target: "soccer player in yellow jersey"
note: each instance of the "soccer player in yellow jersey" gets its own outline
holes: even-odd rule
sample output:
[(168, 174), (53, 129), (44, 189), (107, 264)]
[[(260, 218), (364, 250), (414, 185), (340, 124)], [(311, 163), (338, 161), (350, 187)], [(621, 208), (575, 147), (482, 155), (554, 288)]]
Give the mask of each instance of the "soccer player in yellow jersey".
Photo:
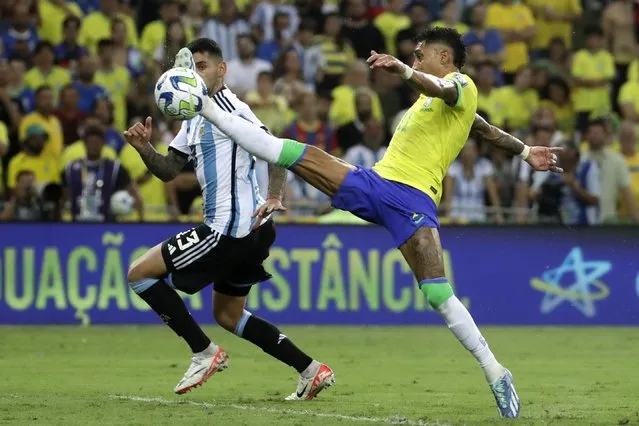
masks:
[[(333, 206), (388, 229), (413, 272), (428, 302), (442, 317), (455, 336), (477, 359), (493, 392), (501, 417), (518, 417), (520, 408), (511, 373), (497, 361), (468, 311), (455, 295), (445, 275), (441, 246), (438, 233), (437, 205), (442, 193), (442, 182), (447, 170), (462, 148), (471, 132), (487, 141), (521, 156), (536, 170), (562, 171), (556, 165), (558, 148), (531, 147), (488, 123), (476, 115), (477, 89), (469, 77), (459, 72), (464, 64), (465, 48), (458, 31), (448, 28), (430, 28), (419, 36), (412, 69), (392, 56), (373, 52), (368, 61), (371, 68), (380, 68), (399, 75), (421, 95), (405, 115), (393, 137), (385, 157), (371, 169), (357, 168), (319, 149), (290, 140), (277, 138), (245, 120), (224, 111), (208, 98), (204, 100), (203, 115), (247, 151), (266, 161), (288, 169), (331, 197)], [(268, 200), (254, 213), (260, 219), (277, 210), (283, 210), (280, 200)]]

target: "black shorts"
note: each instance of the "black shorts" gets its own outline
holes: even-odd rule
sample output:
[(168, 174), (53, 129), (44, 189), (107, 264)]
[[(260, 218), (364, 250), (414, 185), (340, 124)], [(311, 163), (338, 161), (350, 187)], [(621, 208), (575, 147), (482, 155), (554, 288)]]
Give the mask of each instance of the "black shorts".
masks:
[(189, 294), (194, 294), (213, 282), (215, 291), (233, 296), (247, 296), (252, 285), (270, 279), (271, 275), (267, 273), (262, 264), (269, 254), (269, 250), (275, 240), (275, 227), (272, 221), (268, 221), (245, 237), (241, 238), (234, 238), (220, 234), (204, 224), (178, 234), (162, 243), (162, 253), (168, 272), (172, 274), (172, 283), (177, 289)]

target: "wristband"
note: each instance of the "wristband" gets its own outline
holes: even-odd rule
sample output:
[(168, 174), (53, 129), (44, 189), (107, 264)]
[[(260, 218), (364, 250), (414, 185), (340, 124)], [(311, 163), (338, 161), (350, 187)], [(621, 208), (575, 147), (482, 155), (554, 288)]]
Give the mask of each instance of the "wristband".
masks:
[(519, 155), (523, 160), (527, 160), (529, 156), (531, 151), (531, 147), (527, 145), (525, 145), (522, 151)]
[(414, 71), (410, 66), (406, 65), (404, 65), (404, 70), (401, 75), (401, 78), (405, 80), (407, 80), (411, 78), (414, 72)]

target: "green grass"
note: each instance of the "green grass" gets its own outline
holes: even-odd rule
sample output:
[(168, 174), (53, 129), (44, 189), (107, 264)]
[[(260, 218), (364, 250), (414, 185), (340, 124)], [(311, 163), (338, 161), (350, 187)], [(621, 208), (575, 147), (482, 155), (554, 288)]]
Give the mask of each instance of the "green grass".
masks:
[[(493, 424), (510, 423), (498, 419), (492, 396), (476, 363), (444, 328), (306, 327), (283, 327), (286, 333), (311, 355), (330, 364), (335, 371), (338, 383), (311, 402), (283, 402), (283, 397), (294, 390), (297, 375), (255, 347), (213, 326), (206, 330), (231, 355), (231, 368), (213, 378), (204, 386), (181, 398), (171, 392), (190, 362), (188, 348), (165, 327), (0, 327), (0, 424), (119, 425), (307, 425), (312, 424), (335, 425), (380, 424), (406, 419), (408, 424)], [(513, 371), (523, 406), (519, 424), (593, 425), (616, 424), (639, 424), (638, 329), (628, 328), (484, 328), (485, 335), (499, 359)], [(117, 395), (161, 400), (118, 400)]]

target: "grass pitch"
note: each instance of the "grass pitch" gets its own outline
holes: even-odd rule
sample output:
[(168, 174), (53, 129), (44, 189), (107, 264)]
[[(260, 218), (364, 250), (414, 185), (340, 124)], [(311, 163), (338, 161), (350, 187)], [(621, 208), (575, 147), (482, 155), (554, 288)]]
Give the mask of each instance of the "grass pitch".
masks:
[[(492, 396), (475, 361), (445, 328), (419, 327), (282, 327), (284, 331), (311, 355), (329, 364), (336, 372), (337, 384), (310, 402), (286, 402), (281, 400), (295, 389), (297, 374), (246, 342), (212, 326), (205, 331), (231, 355), (230, 368), (210, 379), (206, 385), (180, 398), (171, 392), (190, 362), (188, 347), (163, 326), (127, 327), (0, 327), (0, 425), (54, 424), (59, 425), (279, 425), (441, 424), (460, 425), (515, 423), (498, 419)], [(496, 355), (514, 374), (522, 404), (522, 414), (516, 425), (572, 425), (639, 424), (638, 328), (495, 328), (485, 327), (484, 334)]]

